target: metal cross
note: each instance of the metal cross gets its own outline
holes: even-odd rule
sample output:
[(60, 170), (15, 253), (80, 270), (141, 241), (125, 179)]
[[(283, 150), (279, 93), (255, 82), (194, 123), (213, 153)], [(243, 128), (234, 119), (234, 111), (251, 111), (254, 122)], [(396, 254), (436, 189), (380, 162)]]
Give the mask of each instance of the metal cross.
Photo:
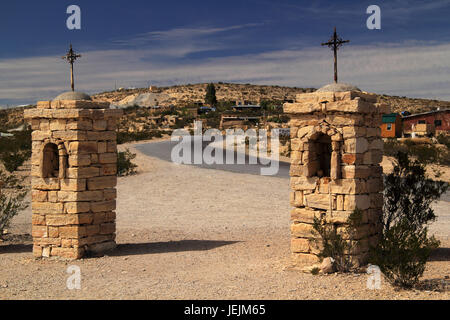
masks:
[(82, 56), (80, 55), (75, 53), (72, 48), (72, 44), (70, 44), (70, 48), (66, 56), (63, 56), (62, 59), (67, 60), (71, 66), (71, 86), (73, 92), (74, 90), (74, 78), (73, 65), (76, 60)]
[(334, 27), (334, 33), (331, 39), (326, 43), (322, 43), (322, 46), (327, 46), (331, 48), (334, 52), (334, 82), (336, 83), (338, 82), (337, 65), (337, 52), (341, 46), (345, 43), (349, 43), (351, 41), (347, 40), (342, 40), (342, 38), (338, 37), (336, 30), (336, 27)]

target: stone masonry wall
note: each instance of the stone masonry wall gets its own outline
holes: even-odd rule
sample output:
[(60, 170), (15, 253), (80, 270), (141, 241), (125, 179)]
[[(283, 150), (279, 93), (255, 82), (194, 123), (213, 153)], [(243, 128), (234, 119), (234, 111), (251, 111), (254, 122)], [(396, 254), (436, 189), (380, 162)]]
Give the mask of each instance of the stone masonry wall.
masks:
[(109, 104), (86, 101), (60, 101), (52, 102), (46, 101), (38, 103), (37, 109), (26, 110), (25, 117), (30, 119), (32, 127), (32, 234), (34, 241), (33, 252), (35, 257), (46, 257), (55, 256), (73, 259), (80, 258), (88, 252), (100, 252), (115, 247), (115, 223), (117, 168), (116, 119), (121, 116), (123, 110), (109, 110)]
[[(301, 94), (297, 96), (297, 102), (284, 104), (284, 109), (291, 117), (291, 190), (290, 201), (293, 208), (291, 212), (291, 250), (294, 265), (300, 267), (311, 266), (319, 262), (318, 254), (322, 249), (320, 245), (311, 240), (319, 236), (312, 233), (314, 217), (323, 218), (326, 224), (332, 225), (344, 239), (350, 239), (345, 230), (347, 219), (357, 207), (362, 211), (362, 221), (355, 234), (355, 239), (359, 240), (358, 245), (350, 254), (355, 265), (364, 264), (370, 244), (376, 244), (380, 230), (378, 219), (381, 214), (383, 200), (381, 192), (383, 188), (381, 161), (383, 154), (383, 142), (380, 137), (381, 114), (387, 111), (387, 106), (377, 104), (376, 95), (355, 91), (346, 92), (321, 92)], [(318, 168), (322, 160), (318, 158), (318, 137), (328, 137), (331, 143), (330, 172), (329, 176), (324, 176)]]

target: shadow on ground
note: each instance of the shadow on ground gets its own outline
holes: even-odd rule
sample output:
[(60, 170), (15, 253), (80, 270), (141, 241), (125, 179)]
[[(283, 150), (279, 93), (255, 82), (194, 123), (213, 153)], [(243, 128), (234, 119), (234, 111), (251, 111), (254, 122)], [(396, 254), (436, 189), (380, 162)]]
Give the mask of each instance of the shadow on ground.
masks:
[(163, 242), (145, 243), (123, 244), (118, 244), (117, 249), (107, 254), (110, 256), (122, 256), (133, 255), (152, 254), (176, 252), (199, 251), (205, 251), (228, 245), (231, 245), (240, 241), (224, 241), (202, 240), (182, 240), (180, 241)]
[(2, 237), (4, 242), (0, 242), (0, 254), (7, 253), (23, 253), (32, 252), (33, 248), (32, 241), (32, 236), (29, 234), (19, 234), (17, 235), (13, 234), (9, 234)]
[(433, 251), (428, 261), (450, 261), (450, 248), (438, 248), (434, 250)]

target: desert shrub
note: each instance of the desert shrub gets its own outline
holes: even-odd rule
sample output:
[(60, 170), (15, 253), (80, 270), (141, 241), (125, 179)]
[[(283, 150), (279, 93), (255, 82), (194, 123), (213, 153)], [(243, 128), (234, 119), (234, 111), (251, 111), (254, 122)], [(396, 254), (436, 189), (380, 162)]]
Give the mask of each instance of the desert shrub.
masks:
[(319, 235), (320, 239), (316, 238), (310, 241), (317, 242), (321, 242), (322, 249), (318, 255), (321, 260), (325, 258), (330, 257), (334, 259), (334, 266), (337, 271), (344, 272), (348, 272), (353, 268), (353, 263), (349, 253), (357, 246), (358, 242), (355, 238), (355, 233), (358, 226), (360, 225), (362, 217), (362, 211), (355, 209), (353, 213), (349, 217), (345, 225), (345, 232), (348, 236), (349, 240), (345, 240), (338, 231), (339, 224), (334, 224), (326, 223), (326, 219), (314, 217), (313, 228), (315, 235)]
[(7, 174), (0, 170), (0, 238), (4, 234), (4, 230), (8, 228), (13, 217), (17, 215), (19, 212), (28, 206), (23, 202), (27, 192), (21, 182), (22, 181), (13, 175)]
[(436, 138), (438, 142), (439, 143), (445, 145), (447, 149), (450, 149), (450, 135), (446, 135), (441, 133)]
[(16, 170), (20, 166), (31, 157), (31, 130), (21, 131), (15, 132), (13, 137), (4, 137), (0, 138), (0, 160), (3, 164), (6, 170), (11, 173)]
[(385, 182), (383, 213), (379, 221), (383, 227), (380, 241), (375, 248), (371, 248), (369, 261), (373, 264), (378, 265), (388, 281), (395, 286), (409, 288), (415, 285), (424, 271), (426, 263), (432, 250), (438, 247), (439, 243), (434, 237), (428, 237), (428, 230), (427, 225), (436, 219), (431, 203), (438, 199), (448, 188), (448, 183), (428, 179), (425, 175), (425, 166), (417, 160), (411, 161), (406, 153), (399, 152), (396, 157), (396, 162), (392, 173), (384, 177)]
[[(450, 165), (450, 152), (448, 148), (445, 150), (439, 148), (432, 144), (418, 144), (410, 140), (407, 140), (403, 143), (399, 142), (395, 139), (388, 139), (384, 144), (384, 154), (387, 156), (395, 157), (398, 152), (406, 153), (410, 156), (415, 158), (422, 164), (433, 164)], [(446, 138), (441, 138), (441, 141), (445, 142), (444, 139)]]
[(136, 158), (136, 154), (131, 153), (129, 149), (127, 149), (123, 152), (118, 152), (117, 166), (118, 176), (126, 176), (136, 174), (136, 171), (137, 165), (132, 162), (132, 160)]

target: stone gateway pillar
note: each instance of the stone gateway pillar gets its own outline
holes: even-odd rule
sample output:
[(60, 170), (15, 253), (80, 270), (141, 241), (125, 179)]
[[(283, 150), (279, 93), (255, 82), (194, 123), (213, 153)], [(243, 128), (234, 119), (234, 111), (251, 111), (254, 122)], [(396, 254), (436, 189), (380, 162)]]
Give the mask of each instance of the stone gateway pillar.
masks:
[(361, 221), (352, 239), (358, 240), (358, 245), (352, 252), (348, 252), (356, 266), (365, 264), (370, 243), (376, 244), (380, 230), (378, 219), (381, 214), (383, 200), (381, 192), (383, 188), (381, 160), (383, 155), (383, 142), (380, 137), (381, 114), (388, 112), (388, 106), (377, 104), (377, 95), (363, 92), (354, 86), (341, 84), (330, 84), (313, 93), (298, 94), (296, 103), (285, 103), (284, 112), (290, 115), (291, 137), (291, 192), (290, 199), (292, 208), (291, 215), (291, 248), (293, 265), (300, 268), (310, 267), (320, 262), (317, 254), (321, 251), (319, 235), (313, 232), (314, 216), (322, 220), (324, 224), (332, 227), (345, 239), (349, 239), (345, 231), (346, 221), (357, 207), (362, 214)]
[(32, 123), (32, 219), (33, 253), (35, 257), (49, 257), (53, 256), (72, 259), (82, 258), (86, 253), (100, 253), (115, 247), (115, 224), (117, 165), (116, 121), (122, 114), (122, 110), (109, 110), (109, 103), (93, 102), (88, 95), (77, 92), (68, 92), (58, 96), (55, 100), (38, 102), (36, 109), (25, 110), (25, 117)]

